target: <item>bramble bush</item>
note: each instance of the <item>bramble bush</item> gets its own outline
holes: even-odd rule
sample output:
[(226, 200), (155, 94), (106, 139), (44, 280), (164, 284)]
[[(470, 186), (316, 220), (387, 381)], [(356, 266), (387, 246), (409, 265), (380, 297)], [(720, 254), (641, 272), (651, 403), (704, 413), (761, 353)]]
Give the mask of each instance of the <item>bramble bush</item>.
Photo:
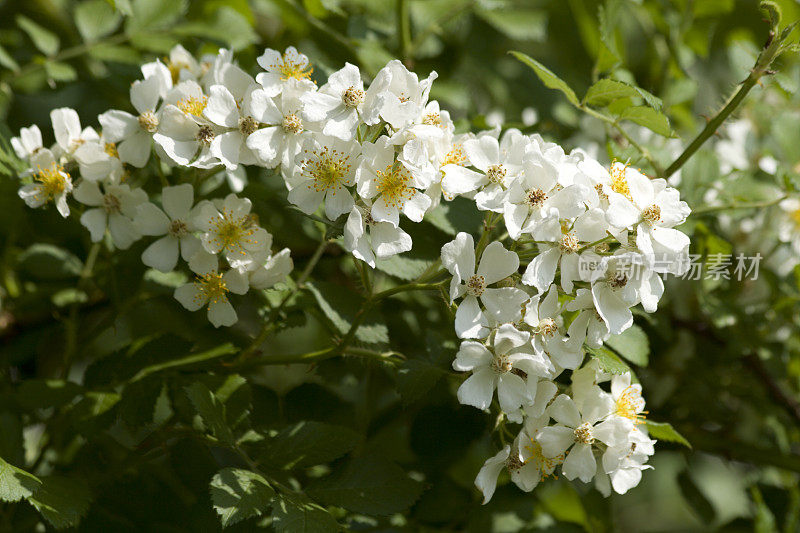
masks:
[(0, 112), (1, 300), (0, 517), (3, 529), (150, 530), (154, 529), (320, 531), (740, 530), (795, 532), (800, 525), (800, 400), (800, 143), (796, 22), (800, 6), (790, 2), (573, 1), (568, 3), (325, 0), (319, 1), (44, 0), (28, 6), (0, 4)]

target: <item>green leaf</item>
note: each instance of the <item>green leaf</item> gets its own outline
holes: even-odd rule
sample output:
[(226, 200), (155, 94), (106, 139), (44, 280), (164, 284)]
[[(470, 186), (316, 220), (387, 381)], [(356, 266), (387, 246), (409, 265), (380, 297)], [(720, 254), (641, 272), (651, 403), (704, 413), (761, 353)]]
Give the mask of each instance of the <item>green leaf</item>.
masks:
[(418, 401), (424, 398), (428, 392), (434, 387), (445, 373), (442, 369), (435, 366), (426, 361), (418, 359), (411, 359), (404, 362), (398, 370), (396, 381), (396, 387), (403, 401), (407, 405)]
[(713, 506), (709, 500), (697, 486), (687, 470), (683, 470), (678, 476), (677, 479), (679, 487), (686, 501), (695, 512), (704, 524), (710, 524), (714, 522), (716, 513)]
[(663, 104), (661, 100), (645, 90), (618, 80), (608, 79), (601, 79), (589, 88), (584, 98), (586, 104), (598, 107), (604, 107), (617, 100), (623, 98), (642, 97), (648, 105), (656, 110), (660, 110)]
[(521, 52), (511, 51), (510, 53), (516, 58), (531, 68), (545, 85), (546, 87), (561, 91), (573, 105), (577, 106), (581, 105), (574, 91), (561, 79), (543, 65), (527, 55)]
[(73, 382), (54, 379), (49, 380), (43, 379), (30, 379), (22, 382), (17, 391), (17, 399), (22, 407), (29, 410), (54, 407), (59, 407), (68, 403), (84, 392), (83, 387)]
[(663, 422), (655, 422), (647, 419), (646, 426), (650, 436), (655, 439), (670, 442), (678, 443), (692, 449), (692, 447), (688, 440), (675, 430), (669, 423)]
[(124, 15), (129, 16), (133, 15), (133, 9), (131, 5), (130, 0), (106, 0), (117, 10)]
[(187, 0), (134, 0), (132, 4), (132, 16), (129, 18), (126, 29), (130, 33), (138, 33), (144, 30), (152, 30), (168, 28), (172, 26), (186, 12), (188, 5)]
[(650, 107), (644, 106), (636, 106), (625, 109), (618, 117), (623, 120), (629, 120), (647, 128), (658, 134), (667, 137), (671, 137), (672, 133), (668, 118), (662, 113)]
[(7, 502), (17, 502), (24, 498), (28, 498), (38, 490), (42, 483), (36, 476), (12, 465), (0, 458), (0, 500)]
[[(307, 284), (307, 289), (314, 297), (320, 309), (336, 329), (343, 335), (347, 333), (356, 314), (362, 305), (363, 299), (341, 286), (326, 282), (318, 281)], [(369, 317), (362, 322), (355, 335), (358, 340), (362, 342), (376, 344), (389, 343), (388, 330), (386, 325), (376, 320), (375, 313), (370, 313)]]
[(48, 56), (53, 56), (59, 51), (60, 43), (58, 36), (23, 15), (18, 15), (16, 18), (17, 25), (30, 37), (37, 49)]
[(82, 261), (66, 250), (50, 244), (36, 243), (27, 248), (18, 258), (19, 269), (28, 277), (39, 280), (63, 280), (78, 277), (82, 269)]
[(48, 77), (53, 80), (67, 82), (77, 80), (77, 72), (72, 66), (65, 62), (47, 61), (44, 65), (45, 71)]
[(217, 40), (226, 44), (235, 51), (241, 50), (257, 41), (258, 37), (246, 17), (231, 7), (221, 6), (212, 17), (210, 17), (208, 22), (189, 22), (180, 25), (173, 29), (176, 34), (190, 36), (198, 36)]
[(604, 347), (595, 348), (587, 347), (589, 355), (599, 363), (602, 370), (609, 373), (616, 374), (622, 374), (631, 370), (630, 369), (627, 364), (623, 361), (613, 352)]
[(76, 6), (74, 16), (76, 25), (80, 34), (86, 42), (93, 42), (101, 38), (114, 32), (120, 24), (122, 17), (113, 7), (103, 0), (89, 0), (81, 3)]
[(19, 71), (19, 65), (16, 61), (6, 50), (6, 49), (0, 46), (0, 65), (6, 68), (15, 72)]
[(528, 9), (509, 9), (505, 7), (490, 10), (484, 9), (477, 10), (477, 14), (496, 29), (512, 39), (524, 41), (524, 40), (541, 41), (545, 39), (547, 28), (547, 16), (544, 10)]
[(265, 514), (270, 504), (274, 491), (260, 474), (248, 470), (232, 468), (225, 468), (216, 473), (210, 483), (210, 494), (214, 508), (219, 515), (222, 526), (227, 527), (249, 518)]
[(313, 498), (326, 504), (341, 507), (356, 512), (372, 515), (386, 515), (403, 511), (412, 505), (422, 492), (422, 484), (408, 477), (399, 466), (381, 457), (373, 456), (360, 456), (350, 461), (343, 469), (311, 486), (307, 489), (307, 493)]
[(299, 496), (281, 495), (275, 499), (271, 517), (273, 521), (272, 525), (278, 533), (327, 533), (341, 530), (340, 526), (329, 512), (319, 505)]
[(353, 449), (358, 441), (358, 434), (352, 430), (344, 427), (313, 421), (303, 421), (283, 429), (273, 438), (266, 443), (267, 447), (260, 460), (271, 467), (282, 469), (287, 469), (310, 466), (327, 463), (343, 455)]
[(398, 254), (386, 259), (376, 259), (376, 268), (381, 271), (398, 278), (407, 281), (413, 280), (419, 277), (433, 262), (426, 259), (410, 257)]
[(759, 5), (759, 8), (766, 13), (772, 28), (776, 28), (780, 23), (782, 16), (781, 10), (779, 6), (776, 2), (769, 0), (762, 0)]
[(648, 366), (649, 346), (649, 341), (645, 332), (638, 325), (633, 325), (620, 334), (611, 336), (606, 342), (606, 344), (627, 360), (636, 365), (644, 367)]
[(232, 443), (234, 439), (232, 432), (227, 423), (225, 413), (225, 407), (219, 399), (209, 390), (207, 386), (200, 382), (196, 382), (185, 388), (186, 393), (206, 427), (220, 440), (226, 443)]
[(84, 481), (80, 479), (60, 476), (49, 476), (42, 478), (42, 486), (28, 500), (51, 525), (57, 529), (62, 529), (67, 527), (76, 526), (88, 510), (92, 497), (88, 487)]

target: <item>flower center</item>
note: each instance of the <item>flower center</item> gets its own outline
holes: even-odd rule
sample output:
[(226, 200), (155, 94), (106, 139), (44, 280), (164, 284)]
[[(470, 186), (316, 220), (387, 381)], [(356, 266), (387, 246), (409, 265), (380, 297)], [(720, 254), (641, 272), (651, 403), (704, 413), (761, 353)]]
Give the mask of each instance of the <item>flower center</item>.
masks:
[(518, 453), (512, 452), (506, 460), (506, 467), (509, 473), (515, 473), (519, 471), (527, 462), (520, 460)]
[(406, 201), (414, 196), (415, 189), (408, 185), (412, 177), (401, 164), (387, 166), (385, 171), (377, 171), (375, 179), (378, 192), (388, 206), (399, 209), (403, 208)]
[(155, 114), (151, 111), (147, 111), (138, 116), (138, 122), (141, 128), (149, 133), (155, 133), (157, 130), (159, 125), (159, 121)]
[(640, 393), (637, 389), (631, 385), (625, 389), (616, 401), (616, 414), (622, 417), (630, 419), (636, 424), (644, 423), (645, 419), (645, 413), (642, 409), (644, 403)]
[(423, 117), (422, 123), (426, 125), (442, 126), (442, 122), (441, 117), (439, 113), (432, 112), (427, 114)]
[(362, 90), (354, 86), (350, 86), (343, 94), (343, 97), (342, 97), (344, 105), (349, 108), (355, 108), (362, 104), (365, 100), (365, 92)]
[(207, 125), (202, 125), (204, 126), (200, 126), (196, 135), (196, 140), (204, 145), (209, 146), (213, 140), (215, 136), (213, 131), (211, 127)]
[(594, 442), (593, 429), (591, 425), (586, 421), (574, 430), (574, 439), (576, 443), (591, 444)]
[(610, 170), (611, 182), (611, 187), (613, 191), (624, 196), (630, 200), (631, 200), (631, 196), (626, 177), (626, 171), (627, 167), (625, 166), (613, 165)]
[(188, 229), (186, 224), (181, 220), (173, 220), (170, 224), (168, 229), (168, 233), (172, 236), (177, 238), (181, 238), (188, 234)]
[(216, 271), (212, 271), (203, 275), (198, 275), (195, 283), (198, 290), (196, 297), (196, 301), (207, 301), (211, 304), (217, 303), (226, 298), (226, 295), (229, 291), (223, 278), (222, 274)]
[(204, 95), (198, 97), (192, 96), (185, 97), (177, 102), (176, 106), (185, 113), (196, 116), (201, 116), (207, 105), (208, 97)]
[(597, 193), (599, 198), (602, 200), (608, 200), (608, 196), (605, 192), (602, 184), (598, 184), (594, 187)]
[(237, 250), (240, 254), (245, 255), (244, 244), (254, 246), (259, 242), (251, 237), (257, 229), (252, 216), (246, 215), (236, 218), (230, 210), (223, 208), (220, 212), (221, 217), (217, 217), (211, 221), (212, 231), (214, 235), (213, 242), (221, 248), (231, 251)]
[(531, 444), (524, 447), (530, 452), (530, 456), (527, 461), (528, 462), (534, 460), (539, 468), (540, 474), (540, 481), (551, 475), (557, 465), (563, 462), (564, 458), (564, 454), (551, 458), (545, 457), (542, 450), (540, 443), (531, 438)]
[(491, 366), (492, 370), (498, 374), (503, 374), (511, 371), (514, 365), (506, 355), (497, 355), (492, 359)]
[(562, 253), (573, 253), (577, 252), (580, 248), (578, 239), (574, 232), (571, 231), (563, 234), (559, 243), (559, 247)]
[(188, 70), (191, 67), (187, 63), (179, 61), (174, 62), (167, 60), (167, 67), (171, 75), (173, 85), (177, 84), (180, 78), (180, 74), (181, 70), (186, 69)]
[(314, 69), (309, 65), (291, 57), (285, 52), (278, 64), (270, 65), (271, 69), (275, 69), (279, 71), (281, 75), (281, 80), (285, 81), (291, 78), (298, 79), (309, 79)]
[(114, 158), (119, 158), (119, 156), (116, 145), (115, 143), (110, 143), (106, 142), (105, 144), (104, 142), (104, 149), (105, 153)]
[(540, 207), (544, 202), (547, 198), (547, 194), (543, 190), (539, 188), (532, 188), (526, 192), (525, 198), (525, 202), (530, 208)]
[(661, 221), (661, 208), (657, 205), (653, 204), (644, 209), (641, 214), (642, 216), (642, 220), (649, 225), (652, 226)]
[(53, 162), (50, 167), (44, 169), (38, 166), (38, 171), (34, 179), (40, 183), (39, 189), (37, 196), (42, 195), (45, 200), (53, 198), (64, 192), (67, 188), (70, 179), (70, 175), (64, 171), (63, 167)]
[(488, 167), (486, 174), (489, 181), (496, 184), (502, 184), (507, 172), (502, 164), (496, 164)]
[(628, 281), (628, 277), (625, 273), (621, 272), (614, 271), (609, 273), (607, 277), (607, 283), (614, 289), (620, 289), (626, 286)]
[(462, 167), (467, 161), (466, 154), (461, 145), (462, 144), (456, 144), (444, 157), (441, 162), (440, 167), (449, 164), (461, 165)]
[(238, 124), (239, 130), (244, 136), (248, 136), (255, 132), (258, 128), (258, 123), (253, 117), (249, 115), (245, 117), (240, 117)]
[(318, 192), (326, 190), (336, 190), (347, 178), (352, 167), (348, 162), (349, 156), (342, 153), (335, 149), (331, 149), (327, 146), (318, 151), (316, 150), (311, 153), (313, 157), (305, 160), (302, 164), (302, 174), (312, 179), (313, 183), (307, 185), (314, 188)]
[(541, 319), (537, 328), (537, 333), (543, 336), (548, 337), (552, 337), (558, 331), (558, 327), (554, 319), (550, 317), (546, 317)]
[(484, 277), (479, 275), (474, 275), (467, 280), (466, 287), (468, 294), (478, 297), (482, 295), (487, 285)]
[(121, 208), (121, 203), (118, 197), (112, 193), (106, 193), (103, 197), (103, 206), (105, 210), (108, 214), (119, 213)]
[(301, 119), (294, 113), (290, 113), (285, 116), (282, 123), (282, 127), (285, 132), (297, 135), (303, 131), (303, 127)]

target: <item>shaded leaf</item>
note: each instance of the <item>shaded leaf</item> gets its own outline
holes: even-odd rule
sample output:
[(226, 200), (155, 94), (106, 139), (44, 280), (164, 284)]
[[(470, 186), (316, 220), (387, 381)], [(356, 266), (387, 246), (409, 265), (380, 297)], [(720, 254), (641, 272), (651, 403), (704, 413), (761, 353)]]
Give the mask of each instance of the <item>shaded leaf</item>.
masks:
[(216, 473), (210, 483), (210, 494), (214, 508), (219, 515), (222, 526), (227, 527), (251, 517), (265, 514), (270, 504), (274, 491), (262, 476), (252, 471), (234, 468), (225, 468)]
[(684, 437), (668, 423), (664, 422), (655, 422), (647, 419), (646, 426), (650, 436), (655, 439), (670, 442), (678, 443), (692, 449), (692, 447), (688, 440)]
[(274, 500), (272, 515), (273, 525), (278, 533), (327, 533), (340, 530), (340, 526), (329, 512), (320, 506), (300, 497), (281, 495)]
[(262, 457), (263, 462), (277, 468), (286, 469), (310, 466), (327, 463), (343, 455), (353, 449), (358, 440), (358, 434), (350, 429), (340, 426), (311, 421), (303, 421), (282, 430), (272, 439), (266, 443), (267, 448)]
[(668, 137), (672, 135), (672, 130), (670, 126), (669, 121), (665, 115), (658, 111), (650, 107), (642, 106), (636, 106), (625, 109), (618, 117), (623, 120), (628, 120), (645, 127), (663, 136)]
[(579, 102), (577, 97), (569, 85), (542, 64), (525, 54), (520, 52), (512, 51), (510, 53), (519, 60), (529, 66), (536, 74), (545, 85), (549, 88), (561, 91), (573, 105), (578, 106)]
[(225, 407), (215, 395), (202, 383), (196, 382), (185, 388), (186, 393), (202, 420), (207, 429), (211, 431), (215, 437), (224, 442), (229, 443), (233, 442), (233, 434), (227, 423), (225, 415)]
[(638, 325), (633, 325), (620, 334), (611, 336), (605, 343), (624, 358), (636, 365), (646, 367), (649, 361), (648, 358), (650, 350), (648, 337), (644, 331)]
[(622, 374), (631, 370), (630, 369), (627, 364), (623, 361), (613, 352), (604, 347), (595, 348), (587, 347), (588, 352), (591, 357), (599, 362), (601, 369), (605, 372), (616, 374)]
[(88, 510), (92, 497), (88, 487), (84, 481), (80, 479), (57, 476), (42, 477), (42, 486), (28, 500), (50, 524), (57, 529), (62, 529), (67, 527), (76, 526)]
[(37, 49), (48, 56), (54, 55), (58, 52), (60, 45), (60, 40), (58, 36), (23, 15), (18, 15), (16, 18), (17, 25), (30, 37)]
[(121, 16), (113, 7), (103, 0), (89, 0), (80, 3), (75, 7), (74, 14), (75, 22), (79, 32), (85, 41), (92, 42), (115, 31), (119, 25), (121, 20)]
[(38, 490), (42, 483), (36, 476), (10, 464), (0, 457), (0, 500), (7, 502), (16, 502), (29, 497)]

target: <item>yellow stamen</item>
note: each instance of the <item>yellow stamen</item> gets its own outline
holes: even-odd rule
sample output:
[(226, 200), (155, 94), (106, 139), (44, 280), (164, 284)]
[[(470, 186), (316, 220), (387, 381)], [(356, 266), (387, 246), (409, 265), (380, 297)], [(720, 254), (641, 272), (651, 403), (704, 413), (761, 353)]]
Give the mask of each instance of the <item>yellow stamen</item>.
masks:
[(413, 197), (415, 189), (409, 185), (412, 177), (402, 164), (388, 165), (384, 171), (377, 171), (375, 180), (377, 189), (379, 194), (384, 200), (387, 205), (398, 209), (402, 209), (406, 201)]
[(291, 78), (298, 79), (310, 79), (313, 72), (313, 67), (308, 64), (304, 64), (292, 58), (291, 59), (287, 53), (284, 53), (278, 63), (270, 66), (272, 68), (279, 70), (281, 74), (281, 80), (285, 81)]
[(185, 113), (196, 116), (201, 116), (207, 105), (208, 97), (204, 95), (198, 96), (200, 97), (190, 96), (186, 97), (178, 101), (176, 105), (179, 109)]
[(346, 181), (351, 169), (349, 162), (349, 156), (335, 149), (331, 149), (326, 146), (319, 151), (313, 151), (310, 157), (303, 161), (301, 168), (302, 174), (313, 181), (307, 186), (315, 189), (317, 192), (331, 190), (335, 195), (336, 190)]
[(53, 162), (50, 167), (42, 168), (41, 166), (37, 167), (38, 170), (34, 178), (40, 184), (36, 196), (37, 199), (47, 201), (52, 199), (64, 192), (70, 179), (70, 175), (64, 171), (63, 167)]
[(195, 302), (201, 302), (208, 301), (209, 304), (215, 304), (225, 299), (227, 292), (229, 292), (222, 274), (216, 271), (212, 271), (206, 274), (197, 276), (195, 283), (198, 293), (195, 297)]

